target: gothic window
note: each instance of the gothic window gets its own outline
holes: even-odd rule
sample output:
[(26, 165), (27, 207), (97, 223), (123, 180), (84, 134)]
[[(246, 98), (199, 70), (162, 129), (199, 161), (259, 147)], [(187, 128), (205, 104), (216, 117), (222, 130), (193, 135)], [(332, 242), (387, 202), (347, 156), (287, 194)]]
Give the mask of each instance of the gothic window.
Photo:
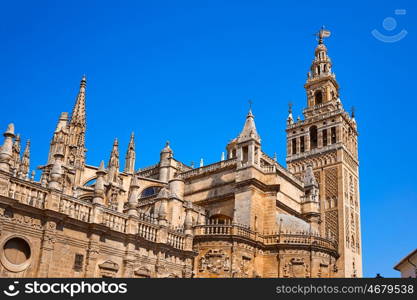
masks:
[(147, 188), (142, 191), (140, 199), (141, 198), (143, 198), (152, 196), (158, 193), (160, 189), (160, 187), (156, 186), (152, 186)]
[(296, 139), (294, 139), (296, 138), (292, 139), (292, 153), (293, 155), (297, 153), (296, 144)]
[(328, 142), (327, 137), (327, 129), (325, 129), (322, 131), (322, 135), (323, 147), (326, 146), (327, 146)]
[(312, 128), (311, 126), (309, 130), (310, 132), (310, 148), (313, 149), (317, 148), (317, 128), (316, 126), (312, 126)]
[(323, 100), (323, 96), (321, 91), (319, 90), (315, 92), (315, 105), (322, 104)]
[(332, 144), (336, 143), (336, 127), (332, 127), (331, 130), (331, 142)]
[(300, 152), (302, 152), (302, 154), (305, 150), (305, 145), (304, 136), (301, 136), (300, 139)]

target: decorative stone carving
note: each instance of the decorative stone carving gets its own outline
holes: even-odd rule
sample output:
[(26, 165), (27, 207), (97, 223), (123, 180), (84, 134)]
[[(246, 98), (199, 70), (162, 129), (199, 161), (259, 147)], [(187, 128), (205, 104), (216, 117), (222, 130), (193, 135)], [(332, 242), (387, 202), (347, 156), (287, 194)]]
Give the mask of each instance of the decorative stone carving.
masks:
[(108, 260), (98, 265), (100, 271), (101, 277), (110, 277), (112, 278), (116, 276), (119, 269), (119, 265), (116, 263), (110, 260)]
[(293, 277), (299, 278), (303, 278), (310, 277), (310, 271), (309, 264), (305, 263), (304, 258), (296, 257), (292, 258), (288, 261), (288, 262), (284, 264), (283, 271), (283, 277), (288, 277), (295, 278)]
[(230, 270), (230, 259), (223, 250), (213, 249), (208, 250), (205, 255), (200, 258), (199, 263), (199, 270), (200, 272), (204, 272), (206, 271), (213, 274), (219, 274), (223, 272), (229, 272)]
[(150, 278), (151, 276), (151, 272), (149, 268), (144, 266), (142, 266), (134, 271), (134, 276), (137, 278)]

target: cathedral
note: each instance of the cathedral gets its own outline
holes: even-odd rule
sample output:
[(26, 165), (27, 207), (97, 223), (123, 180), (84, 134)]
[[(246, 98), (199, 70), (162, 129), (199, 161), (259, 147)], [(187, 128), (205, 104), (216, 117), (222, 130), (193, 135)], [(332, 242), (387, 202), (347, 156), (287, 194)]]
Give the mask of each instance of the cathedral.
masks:
[[(247, 114), (241, 132), (225, 146), (226, 154), (216, 163), (194, 167), (177, 160), (168, 141), (162, 149), (159, 162), (141, 169), (135, 169), (135, 138), (132, 133), (125, 157), (120, 157), (118, 141), (114, 141), (109, 157), (98, 166), (88, 165), (86, 157), (86, 77), (82, 78), (76, 101), (71, 114), (61, 113), (51, 139), (49, 153), (41, 167), (38, 181), (30, 166), (30, 142), (22, 143), (13, 123), (8, 125), (0, 151), (0, 277), (73, 277), (193, 278), (362, 277), (357, 125), (353, 114), (346, 113), (339, 96), (339, 86), (323, 39), (331, 34), (323, 28), (317, 35), (318, 45), (304, 86), (307, 100), (302, 118), (293, 119), (291, 105), (286, 121), (286, 168), (262, 151), (261, 139), (251, 109)], [(124, 168), (119, 167), (124, 158)]]

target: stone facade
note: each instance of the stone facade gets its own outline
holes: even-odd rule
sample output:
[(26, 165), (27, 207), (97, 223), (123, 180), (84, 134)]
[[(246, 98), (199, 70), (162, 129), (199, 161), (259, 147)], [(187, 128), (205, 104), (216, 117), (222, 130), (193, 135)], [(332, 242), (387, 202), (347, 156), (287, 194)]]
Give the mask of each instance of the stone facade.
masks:
[[(0, 150), (0, 277), (7, 277), (210, 277), (342, 277), (361, 276), (357, 135), (355, 119), (344, 112), (338, 94), (338, 88), (321, 38), (307, 83), (308, 106), (304, 112), (305, 120), (293, 122), (291, 110), (287, 122), (288, 144), (288, 170), (262, 151), (261, 140), (256, 128), (253, 113), (249, 111), (241, 133), (226, 146), (227, 156), (217, 163), (194, 168), (176, 160), (169, 143), (161, 150), (159, 163), (135, 171), (135, 142), (132, 134), (125, 157), (124, 170), (120, 169), (118, 141), (114, 141), (107, 165), (91, 166), (86, 163), (85, 133), (86, 129), (86, 77), (82, 78), (80, 88), (72, 114), (62, 113), (52, 137), (47, 163), (39, 168), (42, 173), (38, 182), (34, 180), (34, 173), (30, 173), (30, 146), (28, 142), (21, 156), (20, 137), (15, 135), (13, 123), (9, 125), (4, 135), (4, 143)], [(317, 95), (318, 89), (322, 92), (320, 104)], [(325, 143), (323, 136), (324, 128), (328, 137)]]

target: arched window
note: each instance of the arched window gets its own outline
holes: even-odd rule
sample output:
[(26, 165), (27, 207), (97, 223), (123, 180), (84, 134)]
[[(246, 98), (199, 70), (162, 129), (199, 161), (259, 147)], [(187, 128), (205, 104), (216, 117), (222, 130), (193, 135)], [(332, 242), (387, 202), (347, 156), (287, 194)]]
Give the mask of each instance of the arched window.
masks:
[(310, 134), (310, 148), (313, 149), (317, 148), (317, 127), (315, 126), (311, 126), (309, 130)]
[(160, 187), (156, 186), (150, 186), (152, 187), (145, 188), (142, 192), (140, 198), (143, 198), (152, 196), (158, 193), (160, 189)]
[(323, 100), (323, 98), (322, 91), (319, 90), (315, 92), (315, 105), (322, 104)]

